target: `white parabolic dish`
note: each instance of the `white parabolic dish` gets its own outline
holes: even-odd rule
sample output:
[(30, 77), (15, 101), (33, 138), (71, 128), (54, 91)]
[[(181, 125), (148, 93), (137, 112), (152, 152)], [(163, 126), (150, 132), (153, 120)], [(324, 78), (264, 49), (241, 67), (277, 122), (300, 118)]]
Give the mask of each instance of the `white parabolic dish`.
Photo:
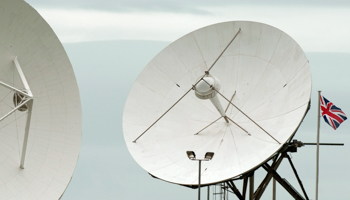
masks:
[[(310, 99), (311, 87), (311, 74), (308, 60), (299, 45), (289, 36), (280, 30), (268, 25), (260, 23), (243, 21), (234, 21), (211, 25), (190, 33), (172, 43), (158, 54), (145, 68), (134, 83), (127, 100), (124, 111), (123, 122), (124, 137), (128, 148), (130, 152), (139, 165), (152, 175), (160, 179), (170, 182), (183, 185), (198, 185), (198, 162), (194, 162), (188, 159), (185, 151), (194, 151), (198, 158), (204, 158), (205, 152), (215, 152), (212, 161), (202, 162), (201, 183), (206, 184), (215, 183), (230, 179), (243, 174), (262, 164), (270, 158), (287, 142), (293, 137), (307, 111)], [(196, 135), (195, 134), (221, 116), (210, 101), (197, 98), (193, 89), (162, 118), (134, 143), (135, 139), (148, 128), (195, 84), (198, 79), (203, 76), (240, 29), (241, 30), (231, 44), (209, 72), (221, 82), (220, 93), (227, 98), (217, 95), (222, 107), (226, 110), (226, 116), (243, 128), (240, 128), (232, 122), (228, 123), (222, 118)], [(232, 103), (243, 112), (241, 112), (229, 103), (233, 95)]]
[(0, 114), (1, 118), (15, 108), (13, 97), (16, 89), (27, 93), (33, 103), (26, 151), (22, 168), (20, 167), (23, 150), (24, 137), (27, 117), (29, 113), (29, 108), (24, 111), (15, 111), (0, 122), (0, 200), (31, 199), (56, 200), (60, 198), (66, 189), (72, 177), (78, 158), (81, 139), (81, 109), (79, 92), (73, 70), (64, 48), (51, 28), (39, 14), (23, 0), (0, 0)]

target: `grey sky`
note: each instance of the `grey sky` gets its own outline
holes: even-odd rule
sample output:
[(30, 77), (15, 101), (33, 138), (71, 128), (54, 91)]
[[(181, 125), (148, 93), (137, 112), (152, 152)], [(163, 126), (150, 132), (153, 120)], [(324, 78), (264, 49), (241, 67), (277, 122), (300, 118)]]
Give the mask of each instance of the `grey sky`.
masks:
[[(262, 22), (276, 27), (284, 31), (297, 41), (305, 51), (342, 52), (350, 52), (350, 27), (343, 24), (350, 24), (350, 4), (345, 1), (337, 1), (330, 3), (330, 1), (314, 1), (314, 5), (307, 1), (296, 1), (292, 4), (277, 2), (290, 2), (288, 1), (263, 1), (236, 1), (232, 3), (228, 1), (200, 1), (154, 1), (150, 2), (140, 1), (106, 1), (102, 4), (97, 1), (45, 1), (29, 0), (30, 4), (35, 7), (50, 25), (59, 37), (62, 42), (67, 43), (91, 41), (116, 40), (146, 40), (173, 41), (192, 31), (211, 24), (219, 23), (224, 21), (243, 20)], [(157, 5), (156, 11), (152, 7), (153, 3)]]

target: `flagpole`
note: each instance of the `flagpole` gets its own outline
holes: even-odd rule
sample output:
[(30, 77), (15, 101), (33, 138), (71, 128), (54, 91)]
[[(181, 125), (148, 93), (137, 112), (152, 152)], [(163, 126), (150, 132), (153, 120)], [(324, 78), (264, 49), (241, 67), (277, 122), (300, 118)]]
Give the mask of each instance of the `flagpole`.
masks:
[(316, 159), (316, 195), (315, 200), (318, 200), (318, 190), (319, 174), (319, 145), (320, 133), (319, 135), (320, 129), (320, 99), (321, 91), (318, 91), (318, 109), (317, 126), (317, 142)]

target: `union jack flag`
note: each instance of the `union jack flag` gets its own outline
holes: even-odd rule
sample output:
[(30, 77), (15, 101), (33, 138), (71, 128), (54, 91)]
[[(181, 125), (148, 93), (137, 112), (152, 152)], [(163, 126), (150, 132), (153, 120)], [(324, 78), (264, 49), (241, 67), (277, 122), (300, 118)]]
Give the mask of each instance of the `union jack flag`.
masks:
[(320, 94), (320, 99), (321, 105), (320, 103), (322, 114), (322, 115), (326, 123), (327, 123), (334, 128), (335, 131), (343, 121), (344, 122), (347, 118), (346, 115), (341, 109), (337, 107), (331, 102), (321, 95)]

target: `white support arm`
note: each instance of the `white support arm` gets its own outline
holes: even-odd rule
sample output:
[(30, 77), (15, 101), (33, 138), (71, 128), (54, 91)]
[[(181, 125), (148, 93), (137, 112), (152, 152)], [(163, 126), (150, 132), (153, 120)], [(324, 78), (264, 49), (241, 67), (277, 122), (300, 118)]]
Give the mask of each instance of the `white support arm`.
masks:
[(28, 99), (26, 100), (22, 103), (20, 104), (8, 113), (2, 117), (0, 118), (0, 122), (1, 121), (17, 110), (31, 100), (33, 99)]
[(21, 159), (20, 168), (24, 169), (24, 164), (26, 153), (28, 139), (29, 133), (30, 124), (31, 120), (31, 117), (33, 105), (33, 99), (30, 99), (27, 104), (28, 108), (27, 118), (26, 123), (24, 139), (23, 144)]
[(33, 96), (28, 83), (21, 68), (16, 56), (13, 60), (15, 64), (16, 67), (21, 79), (24, 86), (29, 96), (33, 97)]
[(8, 88), (9, 89), (13, 90), (29, 98), (31, 98), (34, 96), (31, 96), (28, 94), (16, 88), (5, 83), (1, 81), (0, 80), (0, 84)]

